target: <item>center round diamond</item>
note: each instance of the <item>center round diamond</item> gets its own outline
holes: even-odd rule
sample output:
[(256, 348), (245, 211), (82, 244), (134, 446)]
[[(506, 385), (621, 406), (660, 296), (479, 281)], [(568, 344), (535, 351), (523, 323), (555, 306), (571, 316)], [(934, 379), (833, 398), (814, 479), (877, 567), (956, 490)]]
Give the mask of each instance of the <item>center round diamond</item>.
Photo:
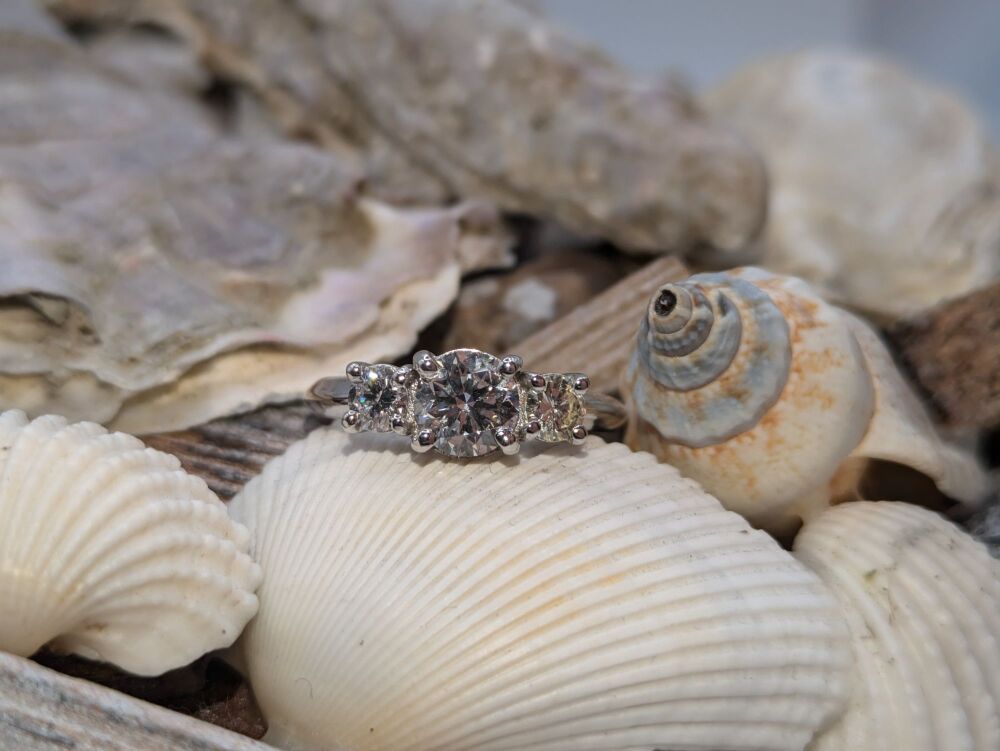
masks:
[(519, 394), (517, 385), (513, 382), (507, 383), (498, 370), (500, 362), (498, 358), (476, 350), (461, 349), (447, 352), (440, 356), (441, 372), (433, 378), (421, 381), (415, 388), (413, 402), (413, 416), (417, 430), (430, 429), (437, 437), (435, 448), (445, 454), (457, 457), (469, 457), (480, 456), (498, 448), (494, 434), (497, 429), (503, 427), (516, 428), (518, 418)]

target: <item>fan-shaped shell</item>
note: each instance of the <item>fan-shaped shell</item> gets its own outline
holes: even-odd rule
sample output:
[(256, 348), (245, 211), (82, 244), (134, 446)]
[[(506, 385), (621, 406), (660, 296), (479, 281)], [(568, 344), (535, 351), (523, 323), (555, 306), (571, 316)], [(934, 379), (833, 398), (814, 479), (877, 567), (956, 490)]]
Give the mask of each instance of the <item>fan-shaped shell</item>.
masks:
[(183, 472), (176, 458), (145, 447), (138, 439), (89, 423), (68, 424), (62, 417), (46, 416), (29, 422), (20, 410), (0, 413), (0, 604), (0, 649), (27, 657), (43, 645), (113, 663), (135, 674), (154, 675), (187, 664), (205, 652), (231, 644), (256, 611), (260, 570), (247, 555), (247, 530), (229, 519), (225, 508), (201, 480)]
[(847, 713), (809, 747), (811, 751), (883, 751), (891, 748), (912, 751), (995, 751), (1000, 740), (1000, 563), (990, 557), (985, 548), (950, 522), (923, 508), (896, 502), (861, 502), (839, 505), (804, 526), (795, 543), (795, 555), (821, 576), (842, 604), (851, 631), (855, 661), (852, 697)]
[(390, 436), (319, 431), (273, 462), (231, 502), (231, 512), (251, 529), (252, 547), (264, 570), (260, 612), (241, 640), (243, 662), (271, 729), (268, 739), (288, 748), (394, 749), (798, 749), (841, 708), (848, 664), (840, 615), (817, 580), (766, 535), (752, 528), (674, 470), (622, 446), (591, 439), (581, 449), (553, 446), (541, 453), (485, 463), (449, 461), (413, 455)]
[[(728, 508), (739, 512), (758, 525), (781, 535), (796, 529), (801, 520), (824, 510), (833, 499), (857, 495), (856, 481), (873, 458), (898, 463), (929, 477), (943, 493), (972, 507), (982, 499), (986, 491), (985, 474), (972, 457), (942, 442), (919, 400), (902, 378), (877, 334), (867, 324), (821, 299), (804, 281), (747, 267), (724, 273), (691, 276), (686, 282), (666, 284), (652, 298), (621, 384), (631, 415), (625, 441), (634, 448), (648, 450), (702, 484)], [(737, 333), (711, 334), (721, 323)]]

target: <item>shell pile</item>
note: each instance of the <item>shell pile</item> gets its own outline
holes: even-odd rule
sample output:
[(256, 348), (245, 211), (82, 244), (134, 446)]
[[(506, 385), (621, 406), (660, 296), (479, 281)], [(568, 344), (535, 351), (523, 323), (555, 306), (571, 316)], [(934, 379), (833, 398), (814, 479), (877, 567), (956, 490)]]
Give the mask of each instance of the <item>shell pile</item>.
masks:
[(181, 471), (177, 458), (145, 447), (138, 439), (89, 423), (68, 424), (62, 417), (46, 416), (30, 422), (20, 410), (0, 413), (0, 635), (0, 649), (27, 657), (48, 643), (55, 650), (110, 662), (134, 674), (155, 675), (187, 664), (206, 652), (230, 645), (257, 611), (256, 589), (262, 572), (247, 554), (248, 531), (229, 519), (224, 506), (201, 480)]
[(851, 631), (855, 661), (851, 703), (844, 717), (809, 746), (810, 751), (990, 751), (1000, 742), (1000, 563), (990, 557), (984, 546), (935, 513), (905, 503), (861, 502), (839, 505), (805, 526), (795, 542), (795, 555), (820, 575), (839, 600)]
[(242, 660), (271, 729), (267, 740), (289, 749), (317, 749), (800, 749), (843, 709), (849, 663), (842, 617), (816, 578), (770, 539), (653, 457), (590, 438), (581, 450), (556, 446), (538, 455), (487, 462), (446, 462), (412, 454), (389, 436), (320, 431), (294, 446), (231, 502), (231, 513), (251, 530), (253, 553), (264, 568), (260, 612), (241, 639)]
[(937, 489), (925, 499), (928, 504), (939, 502), (939, 493), (972, 509), (987, 494), (986, 476), (973, 457), (941, 441), (919, 400), (901, 377), (880, 339), (865, 322), (826, 302), (804, 281), (747, 267), (724, 273), (696, 274), (684, 282), (664, 284), (651, 298), (621, 385), (632, 415), (625, 440), (631, 447), (650, 451), (700, 483), (728, 507), (776, 534), (787, 534), (835, 500), (856, 499), (862, 492), (857, 483), (873, 460), (894, 463), (931, 478)]

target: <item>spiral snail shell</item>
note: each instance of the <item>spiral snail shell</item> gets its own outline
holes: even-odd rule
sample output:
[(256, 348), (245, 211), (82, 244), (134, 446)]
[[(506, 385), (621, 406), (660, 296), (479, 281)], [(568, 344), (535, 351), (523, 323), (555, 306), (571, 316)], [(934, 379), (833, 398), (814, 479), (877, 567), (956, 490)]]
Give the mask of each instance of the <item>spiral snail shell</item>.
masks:
[(900, 376), (877, 335), (863, 321), (824, 301), (805, 281), (745, 267), (722, 273), (696, 274), (684, 282), (663, 284), (650, 300), (621, 384), (631, 415), (625, 441), (635, 449), (648, 450), (702, 484), (711, 493), (756, 524), (781, 535), (840, 496), (861, 496), (857, 486), (867, 461), (874, 459), (901, 464), (931, 478), (945, 496), (972, 505), (985, 490), (984, 474), (971, 457), (941, 442), (921, 405)]

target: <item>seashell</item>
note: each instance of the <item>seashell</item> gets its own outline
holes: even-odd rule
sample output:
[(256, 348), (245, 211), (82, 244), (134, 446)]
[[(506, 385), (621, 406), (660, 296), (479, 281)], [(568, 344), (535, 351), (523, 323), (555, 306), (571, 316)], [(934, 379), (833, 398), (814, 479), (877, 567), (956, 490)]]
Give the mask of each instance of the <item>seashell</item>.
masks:
[(574, 452), (555, 446), (528, 459), (488, 462), (442, 462), (411, 454), (379, 434), (350, 435), (318, 430), (266, 467), (231, 503), (230, 509), (251, 531), (253, 551), (265, 571), (260, 613), (240, 640), (241, 659), (271, 730), (267, 740), (292, 749), (655, 749), (801, 749), (817, 729), (834, 718), (842, 705), (848, 664), (840, 615), (816, 579), (773, 542), (669, 467), (594, 437)]
[(942, 442), (919, 401), (897, 371), (879, 337), (864, 322), (827, 303), (803, 281), (748, 267), (724, 273), (696, 274), (684, 282), (665, 284), (650, 298), (623, 381), (622, 390), (632, 416), (625, 441), (634, 448), (648, 450), (696, 480), (725, 504), (758, 525), (782, 536), (795, 529), (802, 519), (825, 508), (833, 501), (862, 496), (862, 480), (874, 461), (898, 464), (930, 478), (937, 486), (925, 502), (939, 503), (941, 493), (972, 508), (988, 490), (984, 472), (971, 457)]
[(4, 34), (5, 19), (0, 16), (0, 110), (17, 116), (0, 116), (0, 210), (5, 234), (0, 249), (0, 404), (36, 414), (57, 413), (100, 421), (134, 434), (183, 428), (267, 402), (298, 398), (318, 378), (342, 369), (350, 360), (390, 360), (411, 350), (419, 331), (449, 306), (464, 272), (506, 264), (510, 238), (500, 214), (487, 204), (397, 207), (363, 194), (357, 171), (339, 157), (303, 143), (232, 135), (178, 86), (139, 85), (106, 66), (66, 35)]
[(809, 745), (809, 751), (883, 751), (891, 748), (912, 751), (989, 751), (996, 749), (1000, 733), (1000, 563), (990, 557), (982, 545), (937, 514), (903, 502), (859, 502), (835, 507), (805, 525), (795, 542), (795, 556), (819, 574), (843, 606), (852, 637), (855, 667), (850, 705), (844, 716)]
[(64, 417), (44, 416), (29, 422), (23, 412), (13, 410), (0, 413), (0, 600), (0, 649), (27, 657), (47, 643), (54, 649), (112, 663), (139, 675), (155, 675), (185, 665), (208, 651), (230, 645), (257, 610), (256, 590), (261, 570), (247, 555), (248, 531), (229, 519), (225, 508), (200, 479), (180, 471), (177, 458), (145, 447), (136, 437), (109, 432), (95, 423), (68, 424)]
[(770, 176), (768, 217), (760, 244), (763, 255), (756, 262), (774, 271), (802, 277), (820, 287), (828, 298), (882, 320), (913, 314), (978, 287), (1000, 275), (1000, 160), (977, 116), (951, 92), (934, 87), (891, 64), (849, 51), (813, 50), (757, 62), (740, 71), (704, 98), (709, 111), (760, 149)]

